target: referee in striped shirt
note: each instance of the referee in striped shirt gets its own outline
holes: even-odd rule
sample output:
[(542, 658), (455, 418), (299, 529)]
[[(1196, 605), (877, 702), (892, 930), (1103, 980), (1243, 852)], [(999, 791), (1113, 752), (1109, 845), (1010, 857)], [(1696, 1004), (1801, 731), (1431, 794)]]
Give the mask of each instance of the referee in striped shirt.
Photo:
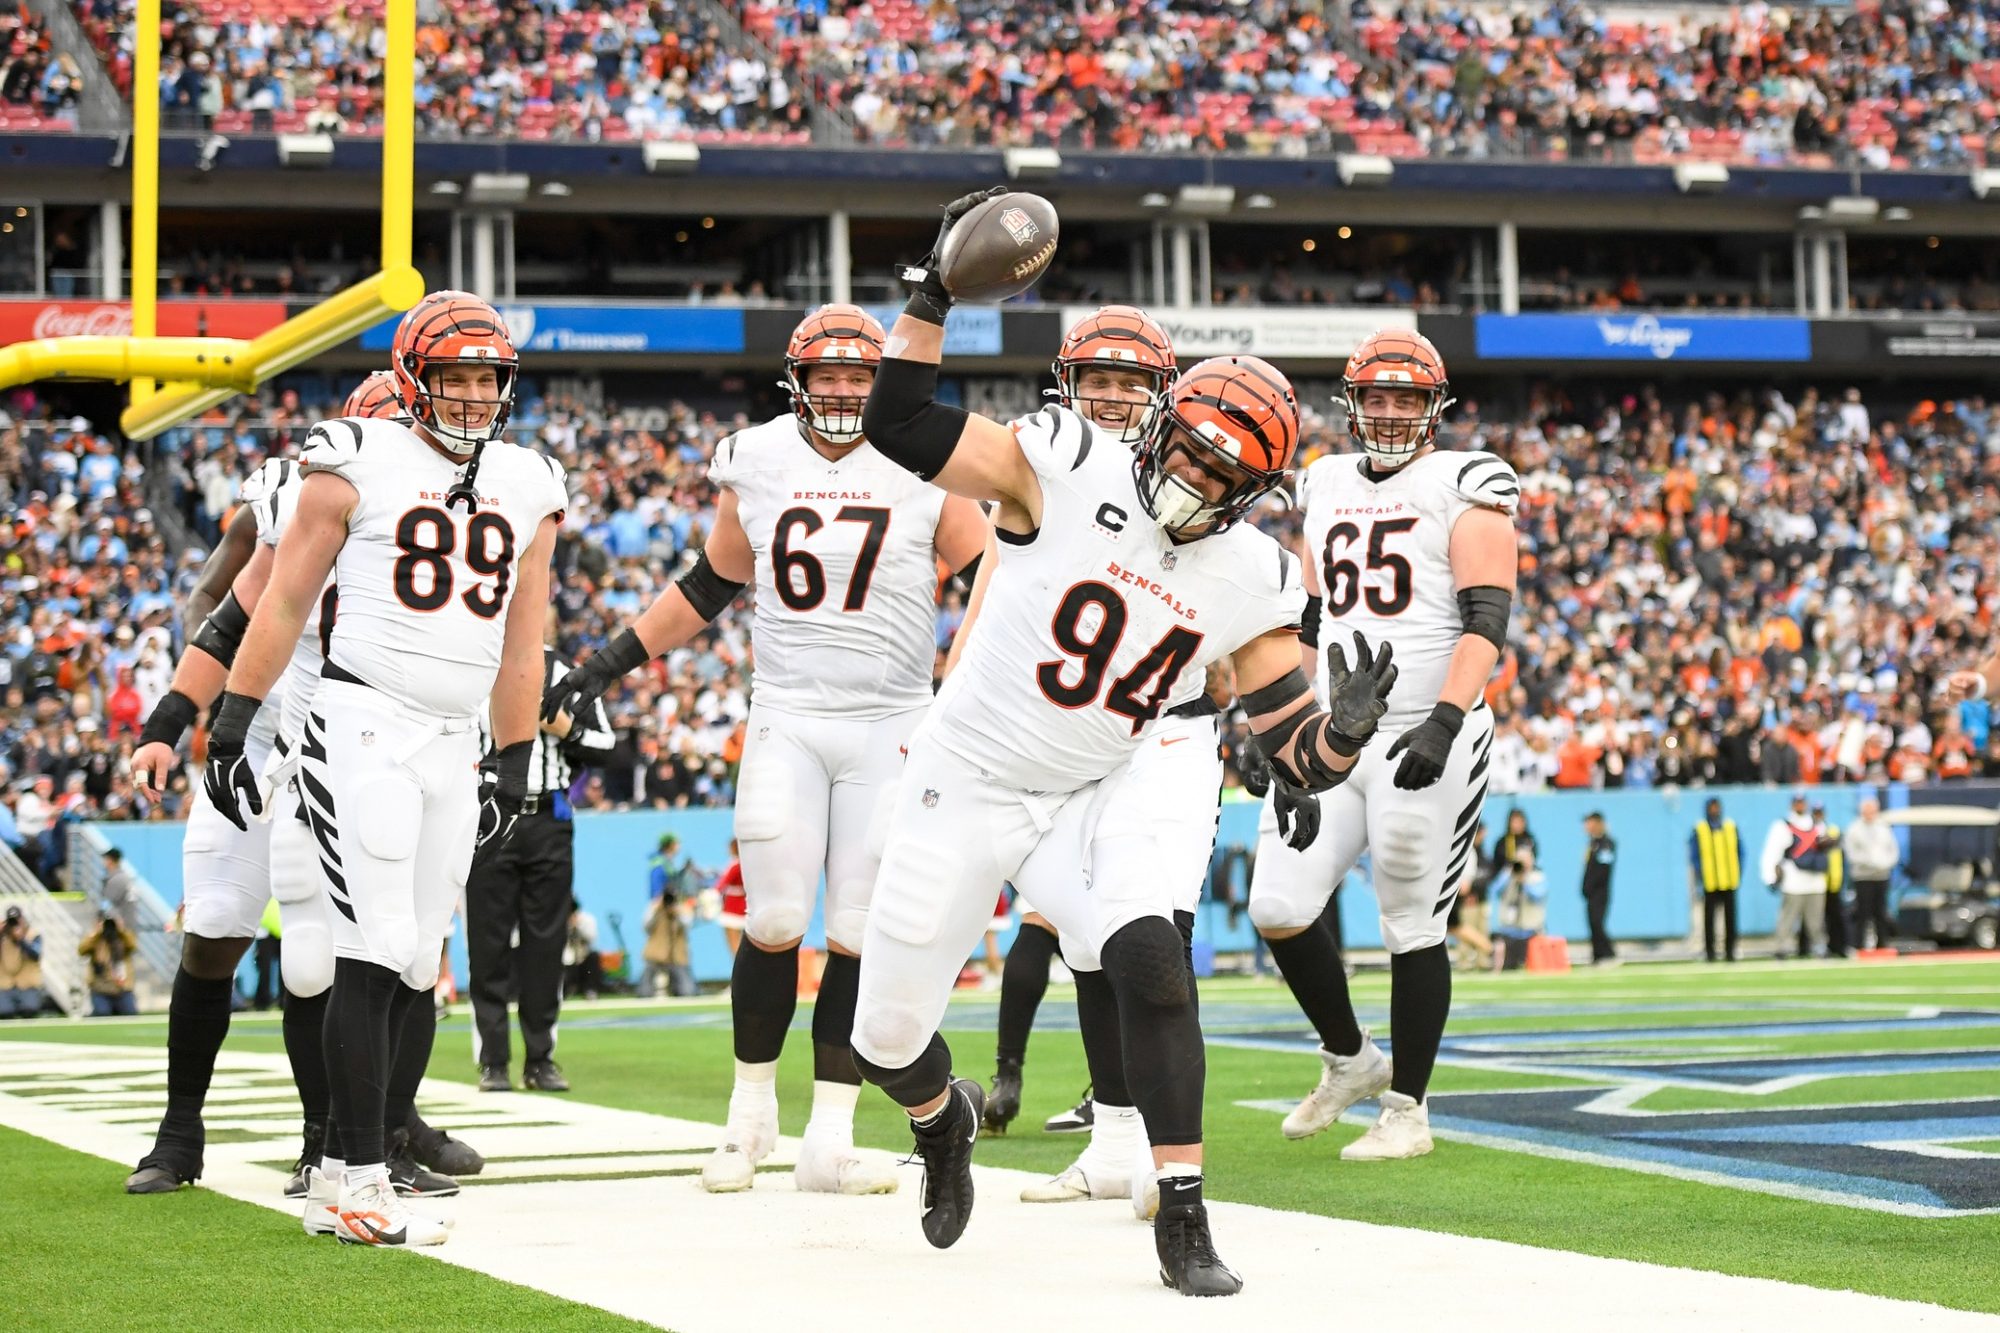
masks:
[[(511, 988), (516, 999), (524, 1049), (523, 1085), (530, 1089), (563, 1093), (570, 1088), (553, 1057), (563, 971), (562, 959), (573, 903), (573, 814), (568, 794), (579, 768), (609, 760), (616, 741), (602, 703), (597, 701), (581, 725), (566, 716), (542, 725), (530, 778), (532, 790), (544, 796), (535, 814), (522, 817), (507, 839), (495, 840), (476, 852), (467, 882), (465, 907), (475, 1045), (482, 1091), (511, 1091), (508, 1001)], [(544, 647), (544, 692), (572, 669), (549, 648)], [(490, 725), (482, 714), (482, 740), (489, 759), (493, 752)]]

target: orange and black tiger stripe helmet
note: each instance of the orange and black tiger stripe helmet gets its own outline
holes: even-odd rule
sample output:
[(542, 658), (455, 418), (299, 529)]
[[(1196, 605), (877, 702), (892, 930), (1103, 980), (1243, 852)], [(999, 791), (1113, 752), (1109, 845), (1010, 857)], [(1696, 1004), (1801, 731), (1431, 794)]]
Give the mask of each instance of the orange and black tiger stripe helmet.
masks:
[(369, 375), (350, 393), (339, 415), (352, 418), (388, 418), (400, 415), (403, 409), (396, 390), (394, 373), (388, 370), (378, 370)]
[[(1152, 437), (1165, 396), (1179, 371), (1170, 337), (1159, 323), (1143, 311), (1128, 305), (1107, 305), (1082, 318), (1069, 331), (1051, 367), (1058, 385), (1057, 400), (1095, 422), (1094, 402), (1118, 402), (1126, 410), (1124, 424), (1115, 431), (1123, 443), (1135, 447)], [(1079, 390), (1083, 372), (1093, 367), (1145, 374), (1149, 379), (1153, 398), (1138, 411), (1130, 411), (1132, 404), (1088, 397)]]
[[(469, 454), (480, 445), (499, 436), (510, 415), (517, 387), (519, 358), (503, 319), (487, 301), (465, 291), (438, 291), (427, 296), (407, 313), (398, 327), (393, 344), (391, 369), (402, 410), (436, 437), (439, 443), (454, 453)], [(492, 421), (482, 428), (468, 429), (451, 423), (435, 410), (438, 397), (429, 381), (431, 371), (452, 364), (475, 363), (494, 366), (499, 378), (499, 404)]]
[[(1268, 362), (1253, 356), (1227, 356), (1201, 361), (1179, 377), (1172, 387), (1158, 431), (1138, 455), (1135, 465), (1141, 499), (1152, 516), (1171, 533), (1193, 538), (1219, 531), (1235, 523), (1264, 495), (1283, 483), (1297, 455), (1301, 431), (1296, 396), (1288, 379)], [(1218, 495), (1181, 474), (1178, 466), (1190, 463), (1208, 482), (1222, 485)]]
[[(1343, 378), (1343, 403), (1347, 411), (1350, 431), (1371, 459), (1385, 468), (1399, 468), (1435, 439), (1443, 414), (1453, 402), (1443, 359), (1429, 339), (1412, 330), (1386, 329), (1366, 337), (1348, 361)], [(1369, 387), (1411, 391), (1420, 396), (1420, 409), (1415, 415), (1367, 414), (1361, 410), (1362, 396)]]
[(838, 303), (823, 305), (806, 316), (792, 333), (785, 356), (785, 377), (781, 384), (788, 394), (795, 414), (802, 423), (833, 445), (850, 445), (862, 439), (860, 420), (865, 398), (807, 394), (804, 380), (811, 367), (822, 364), (857, 365), (873, 371), (880, 368), (887, 336), (879, 321), (856, 304)]

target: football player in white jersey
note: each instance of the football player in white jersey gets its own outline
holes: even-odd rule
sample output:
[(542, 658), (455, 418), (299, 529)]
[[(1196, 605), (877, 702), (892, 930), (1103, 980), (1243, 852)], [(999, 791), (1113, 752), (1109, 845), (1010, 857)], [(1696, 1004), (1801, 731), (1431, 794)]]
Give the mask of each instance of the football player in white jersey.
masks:
[[(1335, 783), (1372, 735), (1395, 677), (1391, 656), (1355, 640), (1356, 662), (1333, 652), (1331, 709), (1319, 708), (1300, 666), (1297, 632), (1306, 601), (1296, 559), (1242, 518), (1285, 477), (1299, 440), (1296, 403), (1285, 377), (1255, 357), (1223, 357), (1194, 366), (1176, 382), (1147, 443), (1129, 452), (1070, 410), (1054, 405), (1012, 427), (935, 402), (944, 323), (951, 301), (932, 259), (904, 272), (916, 289), (895, 329), (863, 414), (868, 436), (888, 458), (968, 499), (995, 501), (1000, 560), (963, 658), (914, 738), (896, 791), (867, 932), (854, 1036), (857, 1065), (909, 1113), (925, 1168), (921, 1225), (929, 1243), (946, 1248), (963, 1234), (974, 1201), (971, 1162), (984, 1100), (977, 1082), (955, 1078), (939, 1029), (959, 967), (983, 931), (994, 884), (1014, 881), (1059, 930), (1094, 949), (1117, 997), (1127, 1079), (1162, 1172), (1155, 1236), (1162, 1280), (1187, 1295), (1232, 1295), (1242, 1282), (1216, 1255), (1201, 1194), (1202, 1039), (1174, 904), (1154, 793), (1129, 764), (1152, 723), (1211, 662), (1230, 657), (1255, 731), (1276, 768), (1308, 788)], [(1062, 874), (1022, 873), (1043, 844), (1068, 842)], [(946, 210), (946, 230), (990, 191), (959, 199)]]
[[(406, 420), (335, 419), (315, 426), (305, 444), (297, 506), (217, 709), (205, 776), (210, 798), (234, 822), (263, 811), (260, 777), (244, 755), (243, 738), (289, 659), (331, 573), (340, 592), (317, 695), (304, 720), (297, 777), (332, 906), (335, 971), (329, 1007), (327, 1056), (343, 1164), (331, 1227), (343, 1242), (378, 1245), (437, 1244), (449, 1233), (401, 1204), (386, 1168), (385, 1089), (409, 1004), (429, 1003), (444, 940), (478, 836), (502, 836), (534, 801), (527, 788), (553, 541), (567, 501), (561, 470), (551, 460), (502, 440), (519, 362), (498, 313), (478, 298), (455, 294), (412, 309), (394, 339), (392, 369)], [(499, 784), (481, 809), (475, 715), (489, 695), (499, 754)]]
[[(1349, 1161), (1414, 1157), (1432, 1150), (1425, 1096), (1450, 1005), (1451, 969), (1445, 942), (1451, 903), (1471, 857), (1486, 788), (1493, 721), (1482, 695), (1504, 645), (1516, 578), (1518, 484), (1512, 468), (1490, 453), (1440, 450), (1433, 442), (1450, 398), (1444, 363), (1427, 339), (1412, 332), (1389, 329), (1365, 339), (1345, 368), (1345, 404), (1360, 453), (1323, 457), (1306, 470), (1301, 485), (1308, 586), (1328, 621), (1393, 647), (1403, 679), (1379, 733), (1388, 743), (1369, 750), (1344, 784), (1316, 798), (1279, 783), (1266, 810), (1250, 893), (1249, 914), (1321, 1040), (1322, 1076), (1317, 1088), (1282, 1123), (1287, 1138), (1319, 1133), (1357, 1101), (1380, 1095), (1378, 1122), (1341, 1153)], [(1357, 1023), (1337, 947), (1321, 915), (1331, 894), (1364, 852), (1369, 853), (1384, 943), (1391, 954), (1393, 1065)]]
[(546, 692), (543, 715), (577, 715), (625, 672), (690, 640), (755, 579), (753, 699), (734, 815), (747, 905), (746, 946), (735, 953), (731, 991), (736, 1077), (722, 1141), (703, 1168), (702, 1185), (713, 1193), (745, 1190), (778, 1137), (777, 1062), (796, 1006), (798, 953), (824, 875), (827, 961), (814, 1008), (815, 1098), (794, 1178), (803, 1190), (849, 1194), (886, 1193), (897, 1187), (893, 1172), (854, 1151), (852, 1121), (860, 1084), (850, 1045), (864, 924), (879, 862), (870, 831), (910, 736), (932, 699), (938, 563), (966, 572), (982, 551), (987, 526), (975, 505), (914, 478), (876, 453), (861, 429), (861, 408), (880, 363), (884, 336), (879, 321), (853, 305), (828, 305), (808, 315), (790, 339), (784, 383), (793, 411), (722, 441), (710, 469), (720, 495), (715, 526), (697, 563), (621, 636)]

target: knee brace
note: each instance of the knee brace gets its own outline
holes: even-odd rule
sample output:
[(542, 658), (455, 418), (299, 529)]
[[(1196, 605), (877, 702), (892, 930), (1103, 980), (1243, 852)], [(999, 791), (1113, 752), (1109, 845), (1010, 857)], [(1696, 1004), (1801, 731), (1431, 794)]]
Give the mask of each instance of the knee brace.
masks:
[(932, 1033), (927, 1044), (918, 1046), (906, 1059), (876, 1051), (882, 1062), (863, 1053), (858, 1032), (854, 1062), (863, 1079), (879, 1087), (905, 1109), (919, 1107), (933, 1100), (950, 1087), (951, 1056), (941, 1034)]
[(1312, 925), (1324, 908), (1324, 897), (1318, 906), (1295, 902), (1286, 896), (1273, 893), (1253, 894), (1249, 903), (1249, 913), (1253, 926), (1261, 932), (1273, 930), (1293, 931)]
[(1192, 1000), (1184, 943), (1180, 932), (1172, 922), (1160, 917), (1145, 917), (1128, 924), (1115, 933), (1102, 949), (1104, 968), (1122, 1002), (1130, 1000), (1156, 1008), (1179, 1008)]
[(808, 912), (799, 901), (787, 895), (776, 902), (764, 901), (749, 904), (745, 926), (746, 932), (753, 941), (766, 946), (784, 945), (799, 939), (805, 934), (809, 921)]
[(1432, 822), (1425, 814), (1400, 810), (1386, 813), (1382, 818), (1379, 838), (1371, 840), (1375, 869), (1380, 876), (1402, 881), (1424, 881), (1434, 872), (1437, 848)]

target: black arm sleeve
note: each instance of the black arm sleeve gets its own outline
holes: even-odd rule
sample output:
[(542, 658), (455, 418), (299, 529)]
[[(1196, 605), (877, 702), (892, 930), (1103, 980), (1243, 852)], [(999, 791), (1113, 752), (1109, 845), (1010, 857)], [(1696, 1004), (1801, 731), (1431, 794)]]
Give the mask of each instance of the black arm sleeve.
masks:
[(193, 645), (200, 648), (225, 666), (232, 665), (249, 623), (249, 617), (235, 597), (232, 589), (202, 623), (193, 638)]
[(924, 480), (933, 480), (947, 463), (963, 433), (969, 414), (962, 409), (936, 403), (938, 365), (892, 357), (883, 359), (864, 407), (862, 422), (864, 435), (882, 455)]
[(704, 620), (712, 622), (742, 591), (747, 584), (722, 578), (712, 567), (704, 550), (692, 568), (676, 582), (691, 605)]
[(1512, 593), (1490, 584), (1461, 589), (1457, 594), (1464, 632), (1485, 638), (1504, 654), (1511, 609)]
[(983, 555), (976, 555), (964, 567), (957, 571), (955, 576), (962, 588), (969, 597), (973, 591)]
[(1322, 607), (1322, 597), (1309, 595), (1301, 621), (1300, 636), (1302, 642), (1306, 647), (1319, 648), (1319, 635)]

